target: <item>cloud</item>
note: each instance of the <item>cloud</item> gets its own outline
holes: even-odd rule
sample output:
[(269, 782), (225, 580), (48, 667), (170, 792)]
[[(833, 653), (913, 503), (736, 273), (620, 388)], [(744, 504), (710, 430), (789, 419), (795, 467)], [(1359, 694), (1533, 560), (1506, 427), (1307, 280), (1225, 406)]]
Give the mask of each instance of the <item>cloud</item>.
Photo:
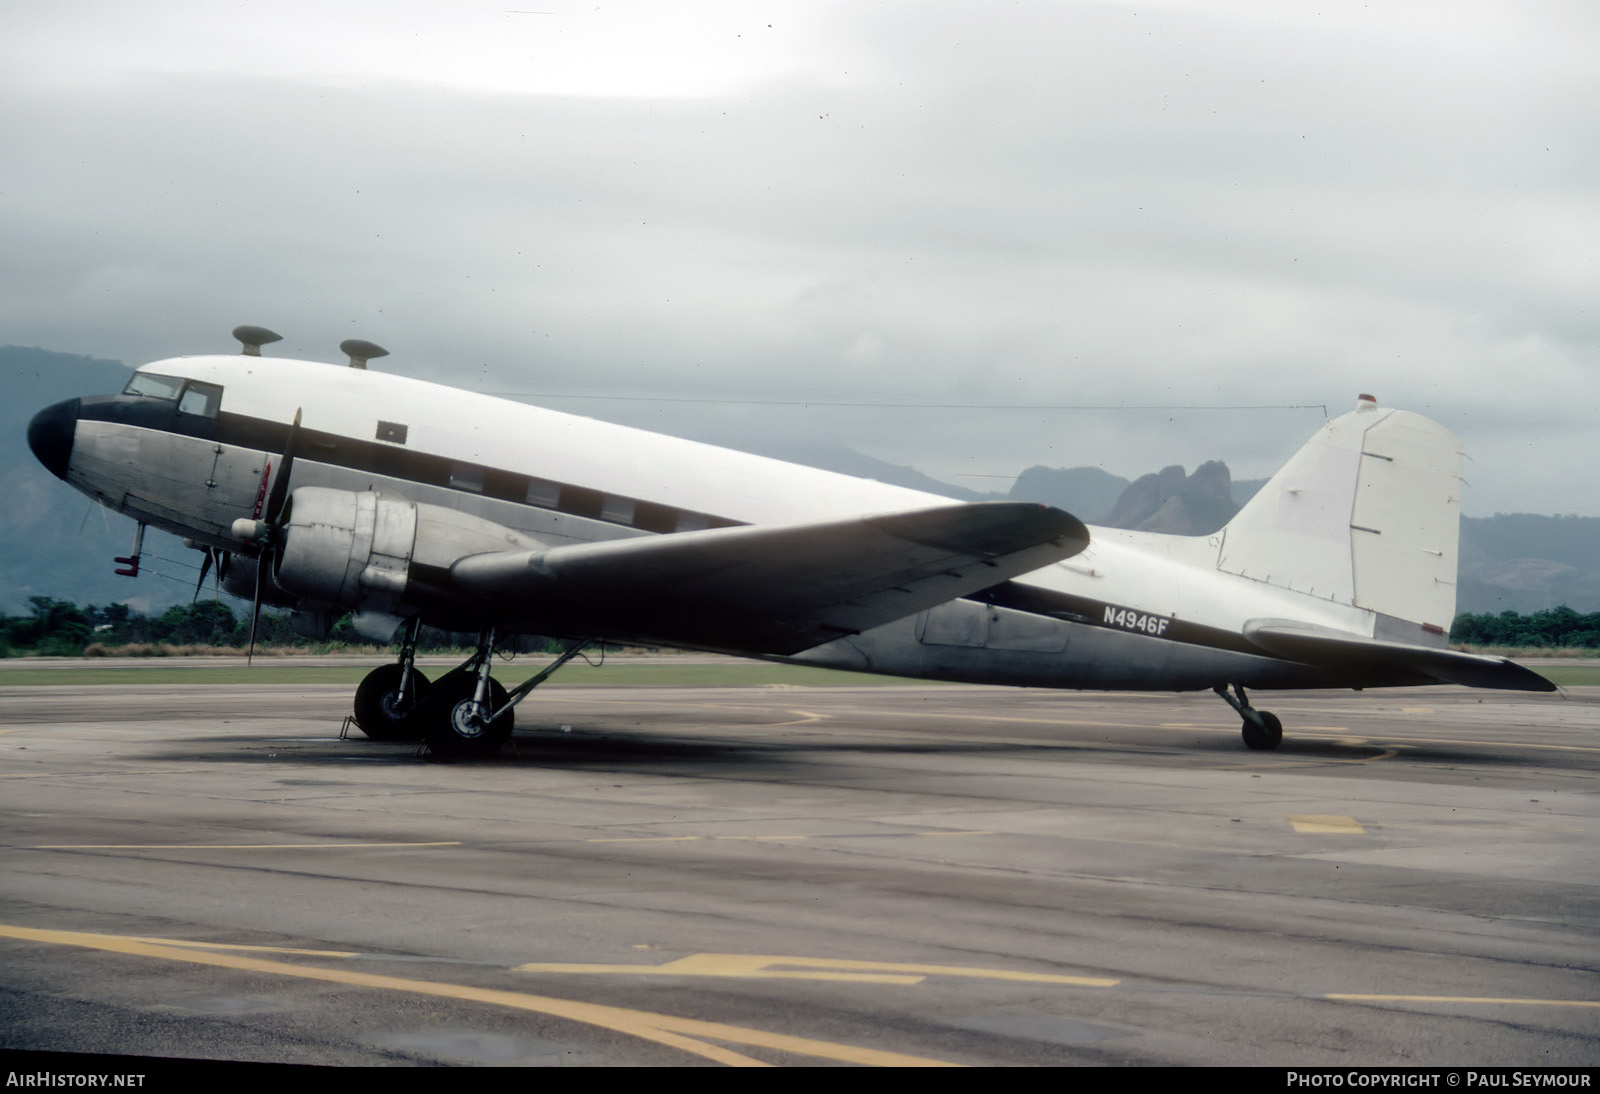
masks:
[(1209, 406), (1350, 405), (1359, 390), (1441, 418), (1478, 454), (1470, 506), (1600, 512), (1583, 478), (1600, 401), (1593, 285), (1600, 283), (1595, 18), (1584, 6), (1477, 3), (1441, 22), (1430, 4), (1329, 11), (1240, 1), (1208, 4), (615, 5), (526, 17), (474, 5), (273, 9), (184, 4), (31, 8), (2, 54), (5, 220), (0, 223), (0, 338), (129, 360), (230, 349), (234, 323), (266, 323), (287, 336), (280, 353), (330, 359), (340, 338), (369, 337), (392, 349), (384, 367), (488, 390), (808, 402), (808, 407), (558, 400), (553, 405), (675, 431), (782, 431), (834, 440), (939, 474), (1012, 473), (1032, 463), (1101, 463), (1122, 474), (1225, 457), (1240, 477), (1269, 473), (1321, 421), (1318, 411), (968, 411), (820, 406), (828, 402)]

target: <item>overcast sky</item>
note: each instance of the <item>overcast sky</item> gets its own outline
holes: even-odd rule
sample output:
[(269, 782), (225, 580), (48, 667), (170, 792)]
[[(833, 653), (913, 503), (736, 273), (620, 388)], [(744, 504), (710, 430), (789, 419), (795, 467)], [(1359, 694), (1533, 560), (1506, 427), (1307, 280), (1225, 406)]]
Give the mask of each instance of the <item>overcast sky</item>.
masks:
[(1591, 0), (1260, 2), (838, 3), (293, 2), (7, 0), (0, 21), (0, 341), (137, 362), (185, 353), (234, 351), (233, 325), (263, 323), (286, 336), (270, 353), (334, 360), (340, 339), (363, 336), (392, 350), (377, 367), (481, 390), (537, 394), (547, 406), (674, 432), (835, 442), (972, 487), (1002, 489), (1026, 465), (1097, 465), (1124, 476), (1221, 457), (1239, 478), (1267, 476), (1330, 414), (1351, 408), (1359, 391), (1436, 418), (1462, 437), (1469, 453), (1466, 511), (1600, 512), (1594, 474), (1600, 395), (1600, 7)]

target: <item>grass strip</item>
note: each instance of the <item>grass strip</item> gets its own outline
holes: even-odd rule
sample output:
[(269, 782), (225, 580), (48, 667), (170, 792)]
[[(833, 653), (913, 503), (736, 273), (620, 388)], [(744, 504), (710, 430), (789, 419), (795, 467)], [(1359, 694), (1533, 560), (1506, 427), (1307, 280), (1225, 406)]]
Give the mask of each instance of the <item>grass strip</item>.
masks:
[[(542, 687), (555, 688), (595, 686), (716, 687), (753, 687), (864, 686), (909, 683), (901, 679), (820, 668), (753, 662), (745, 664), (685, 665), (680, 664), (570, 665), (559, 672)], [(306, 666), (268, 662), (251, 668), (210, 666), (151, 665), (132, 670), (94, 667), (41, 669), (9, 668), (0, 674), (0, 686), (186, 685), (275, 685), (340, 684), (355, 688), (372, 666)], [(515, 684), (537, 672), (542, 664), (533, 660), (497, 666), (494, 672), (500, 681)], [(442, 675), (444, 669), (431, 667), (424, 670), (432, 679)]]

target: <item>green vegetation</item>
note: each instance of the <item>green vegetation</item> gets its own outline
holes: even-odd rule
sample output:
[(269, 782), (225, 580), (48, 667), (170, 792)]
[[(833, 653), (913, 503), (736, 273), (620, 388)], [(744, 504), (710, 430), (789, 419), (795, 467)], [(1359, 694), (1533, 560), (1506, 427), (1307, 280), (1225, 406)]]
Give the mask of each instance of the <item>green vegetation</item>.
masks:
[[(32, 656), (158, 656), (242, 653), (249, 642), (250, 624), (248, 607), (236, 615), (226, 603), (213, 599), (170, 607), (158, 616), (147, 616), (123, 604), (80, 608), (72, 602), (44, 596), (32, 596), (30, 615), (13, 617), (0, 614), (0, 657)], [(341, 620), (326, 638), (310, 638), (295, 631), (290, 613), (266, 608), (261, 614), (256, 637), (257, 650), (295, 650), (324, 653), (355, 649), (374, 653), (379, 648), (351, 628), (347, 620)], [(452, 651), (472, 646), (476, 638), (424, 627), (418, 643), (422, 652)], [(522, 650), (555, 649), (554, 645), (540, 638), (521, 642)]]
[(1562, 606), (1525, 615), (1510, 611), (1493, 614), (1464, 614), (1457, 617), (1451, 631), (1452, 642), (1471, 646), (1507, 648), (1568, 649), (1600, 650), (1600, 613), (1581, 614), (1568, 607)]
[[(150, 685), (155, 684), (282, 686), (328, 684), (354, 688), (371, 669), (371, 661), (343, 666), (308, 665), (295, 658), (257, 659), (254, 666), (193, 664), (180, 660), (170, 663), (128, 662), (124, 667), (104, 662), (85, 662), (65, 667), (29, 667), (17, 662), (0, 669), (0, 688), (30, 686)], [(874, 686), (912, 683), (902, 679), (811, 667), (757, 662), (701, 662), (666, 659), (656, 662), (601, 663), (596, 667), (576, 662), (564, 668), (540, 688), (601, 687), (765, 687)], [(541, 663), (533, 659), (495, 666), (495, 677), (507, 683), (518, 682), (539, 669)], [(435, 679), (445, 668), (429, 664), (422, 670)]]
[(1557, 685), (1564, 687), (1600, 686), (1600, 664), (1575, 661), (1558, 665), (1540, 665), (1536, 671)]

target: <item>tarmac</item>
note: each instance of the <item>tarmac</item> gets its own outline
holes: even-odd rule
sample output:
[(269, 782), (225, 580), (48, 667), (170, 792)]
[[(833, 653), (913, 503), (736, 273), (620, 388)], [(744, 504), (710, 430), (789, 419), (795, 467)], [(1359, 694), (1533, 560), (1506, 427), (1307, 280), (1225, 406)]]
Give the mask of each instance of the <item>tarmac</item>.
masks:
[(338, 736), (351, 696), (344, 686), (129, 685), (0, 688), (0, 1048), (336, 1065), (1041, 1064), (1353, 1066), (1594, 1065), (1600, 1061), (1600, 688), (1532, 696), (1454, 688), (1255, 694), (1286, 726), (1279, 751), (1245, 750), (1233, 712), (1214, 696), (1080, 693), (956, 686), (564, 689), (536, 692), (519, 710), (514, 746), (489, 759), (441, 764), (408, 746)]

